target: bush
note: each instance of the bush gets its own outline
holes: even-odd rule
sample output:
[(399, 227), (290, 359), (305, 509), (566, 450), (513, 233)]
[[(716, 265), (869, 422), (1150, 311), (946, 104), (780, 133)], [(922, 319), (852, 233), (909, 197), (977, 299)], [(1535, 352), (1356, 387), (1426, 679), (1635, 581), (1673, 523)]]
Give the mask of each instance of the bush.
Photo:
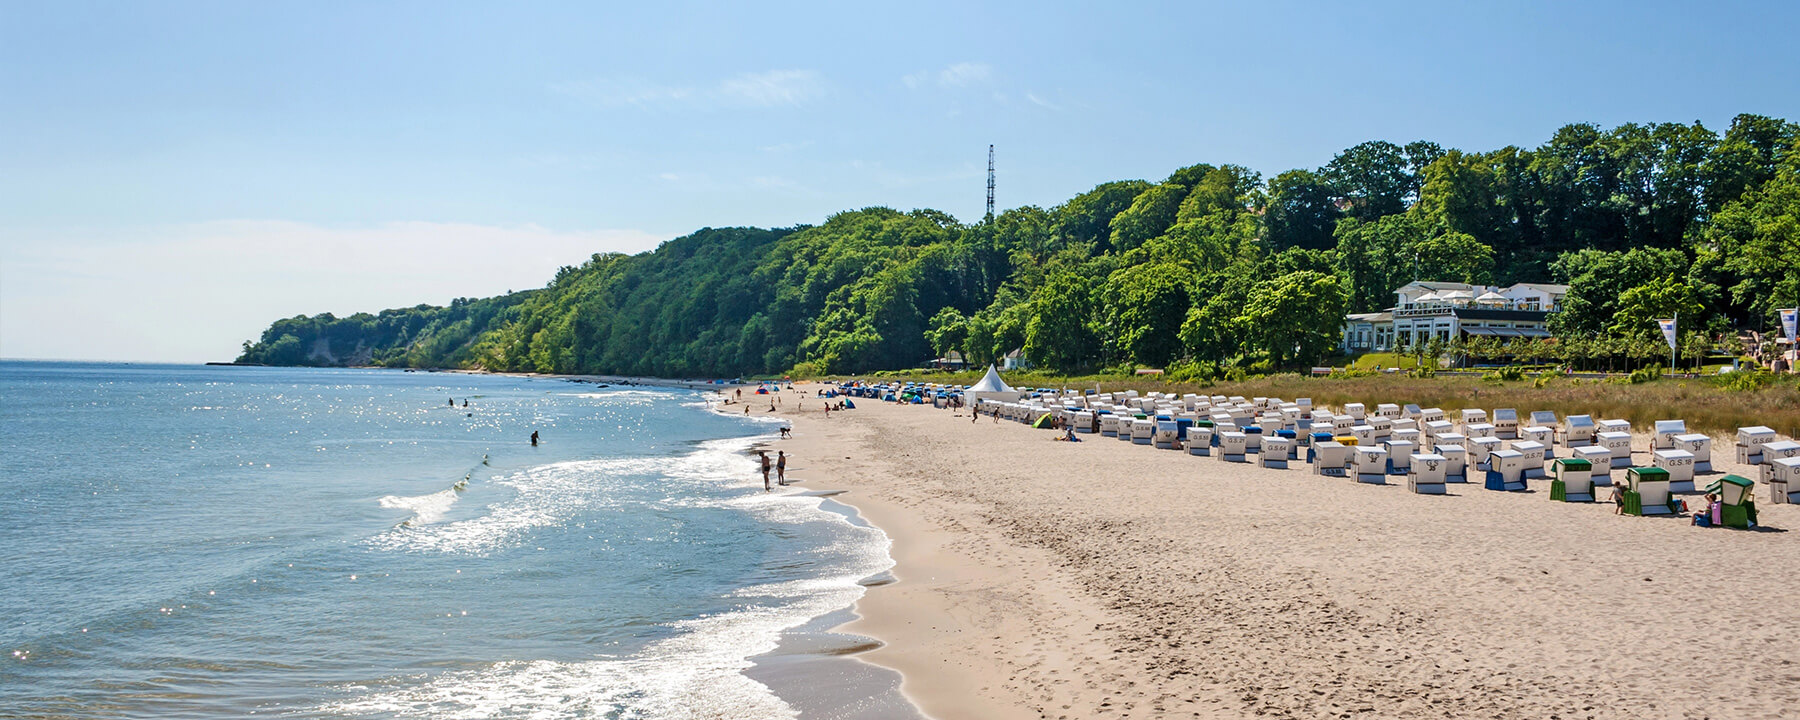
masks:
[(1169, 365), (1165, 376), (1172, 382), (1189, 382), (1210, 385), (1223, 375), (1223, 371), (1217, 363), (1206, 361), (1180, 361)]
[(1654, 381), (1660, 378), (1662, 373), (1662, 367), (1653, 365), (1635, 370), (1630, 373), (1627, 379), (1628, 383), (1633, 385), (1646, 383)]
[(1773, 384), (1779, 379), (1775, 374), (1762, 370), (1742, 370), (1708, 378), (1708, 382), (1723, 389), (1741, 392), (1758, 390)]
[(1494, 382), (1521, 381), (1525, 379), (1525, 372), (1522, 368), (1515, 366), (1504, 366), (1483, 375), (1482, 379), (1487, 381)]

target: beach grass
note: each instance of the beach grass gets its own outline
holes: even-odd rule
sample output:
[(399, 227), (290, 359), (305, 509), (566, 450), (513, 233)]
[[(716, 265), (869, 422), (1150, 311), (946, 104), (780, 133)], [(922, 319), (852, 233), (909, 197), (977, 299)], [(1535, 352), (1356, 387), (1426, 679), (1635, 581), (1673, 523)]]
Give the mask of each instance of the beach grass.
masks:
[[(1524, 416), (1531, 411), (1548, 410), (1560, 415), (1587, 414), (1599, 419), (1625, 419), (1637, 427), (1651, 427), (1656, 420), (1684, 419), (1690, 431), (1729, 436), (1739, 427), (1765, 425), (1788, 437), (1800, 437), (1800, 378), (1787, 376), (1759, 386), (1729, 387), (1715, 379), (1666, 377), (1641, 383), (1553, 376), (1503, 382), (1473, 374), (1440, 374), (1434, 377), (1397, 374), (1316, 377), (1297, 374), (1280, 374), (1216, 383), (1173, 382), (1155, 376), (1091, 375), (1068, 376), (1039, 371), (1005, 372), (1006, 381), (1016, 387), (1050, 387), (1105, 391), (1128, 390), (1248, 396), (1309, 397), (1319, 406), (1340, 406), (1347, 402), (1412, 404), (1441, 408), (1452, 413), (1463, 408), (1514, 408)], [(967, 385), (978, 380), (985, 370), (954, 372), (923, 370), (881, 373), (881, 378)]]

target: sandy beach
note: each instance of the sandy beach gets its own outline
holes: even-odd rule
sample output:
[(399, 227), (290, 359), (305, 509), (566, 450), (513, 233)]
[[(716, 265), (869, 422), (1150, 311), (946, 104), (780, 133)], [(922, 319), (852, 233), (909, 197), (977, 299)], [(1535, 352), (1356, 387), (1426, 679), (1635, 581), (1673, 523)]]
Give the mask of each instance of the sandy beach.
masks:
[[(830, 490), (893, 538), (894, 582), (871, 588), (841, 631), (869, 636), (882, 644), (855, 657), (902, 673), (905, 696), (934, 718), (1250, 717), (1307, 718), (1770, 718), (1800, 715), (1800, 532), (1800, 506), (1767, 504), (1767, 488), (1757, 487), (1762, 532), (1695, 528), (1685, 519), (1620, 517), (1606, 504), (1553, 504), (1544, 481), (1525, 494), (1484, 491), (1479, 484), (1452, 485), (1449, 496), (1414, 496), (1403, 483), (1375, 486), (1313, 475), (1303, 463), (1285, 472), (1091, 436), (1079, 443), (1055, 442), (1051, 432), (919, 406), (860, 401), (857, 410), (823, 416), (814, 385), (796, 385), (774, 414), (792, 421), (795, 437), (770, 444), (792, 455), (788, 474), (807, 491)], [(1731, 438), (1718, 438), (1713, 455), (1720, 470), (1755, 476), (1732, 462)]]

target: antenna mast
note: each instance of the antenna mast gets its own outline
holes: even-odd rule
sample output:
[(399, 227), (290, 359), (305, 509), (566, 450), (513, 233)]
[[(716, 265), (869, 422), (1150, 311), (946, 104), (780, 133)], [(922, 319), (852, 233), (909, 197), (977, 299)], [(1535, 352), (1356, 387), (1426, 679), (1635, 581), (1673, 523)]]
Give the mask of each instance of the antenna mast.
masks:
[(985, 222), (991, 223), (994, 219), (995, 207), (995, 166), (994, 145), (990, 144), (989, 149), (987, 176), (987, 189)]

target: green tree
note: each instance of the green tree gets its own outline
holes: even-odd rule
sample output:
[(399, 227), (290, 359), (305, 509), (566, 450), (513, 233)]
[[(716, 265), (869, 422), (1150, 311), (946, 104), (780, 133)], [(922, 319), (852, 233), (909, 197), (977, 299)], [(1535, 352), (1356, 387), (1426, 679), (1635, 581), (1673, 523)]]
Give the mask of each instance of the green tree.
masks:
[(1663, 336), (1655, 320), (1676, 317), (1684, 327), (1704, 327), (1703, 306), (1692, 288), (1672, 275), (1661, 280), (1628, 289), (1620, 297), (1609, 332), (1618, 336), (1639, 339), (1648, 338), (1662, 342)]
[(1329, 184), (1316, 173), (1305, 170), (1293, 170), (1277, 175), (1270, 183), (1265, 218), (1269, 242), (1277, 248), (1296, 247), (1308, 249), (1322, 249), (1332, 247), (1337, 224), (1341, 215), (1335, 203), (1334, 194)]
[(1128, 208), (1112, 219), (1110, 240), (1111, 248), (1118, 251), (1127, 251), (1140, 245), (1152, 238), (1162, 235), (1174, 223), (1181, 204), (1188, 192), (1188, 187), (1165, 183), (1146, 190), (1136, 198)]
[(1341, 336), (1341, 326), (1347, 296), (1337, 277), (1319, 272), (1303, 271), (1281, 276), (1259, 284), (1250, 296), (1248, 305), (1244, 309), (1244, 325), (1257, 348), (1278, 368), (1309, 365), (1330, 352)]
[(1112, 273), (1105, 284), (1102, 294), (1108, 334), (1129, 360), (1154, 367), (1163, 367), (1178, 357), (1182, 349), (1179, 332), (1191, 305), (1188, 289), (1189, 274), (1179, 266), (1167, 263), (1154, 263), (1128, 267)]
[(1064, 271), (1056, 274), (1035, 293), (1031, 302), (1031, 313), (1026, 325), (1024, 351), (1032, 362), (1040, 366), (1065, 372), (1071, 372), (1089, 366), (1097, 356), (1099, 341), (1093, 330), (1093, 309), (1089, 286), (1081, 276), (1073, 272)]
[(947, 357), (951, 351), (962, 352), (968, 337), (968, 319), (954, 307), (944, 307), (932, 317), (926, 338), (939, 357)]

